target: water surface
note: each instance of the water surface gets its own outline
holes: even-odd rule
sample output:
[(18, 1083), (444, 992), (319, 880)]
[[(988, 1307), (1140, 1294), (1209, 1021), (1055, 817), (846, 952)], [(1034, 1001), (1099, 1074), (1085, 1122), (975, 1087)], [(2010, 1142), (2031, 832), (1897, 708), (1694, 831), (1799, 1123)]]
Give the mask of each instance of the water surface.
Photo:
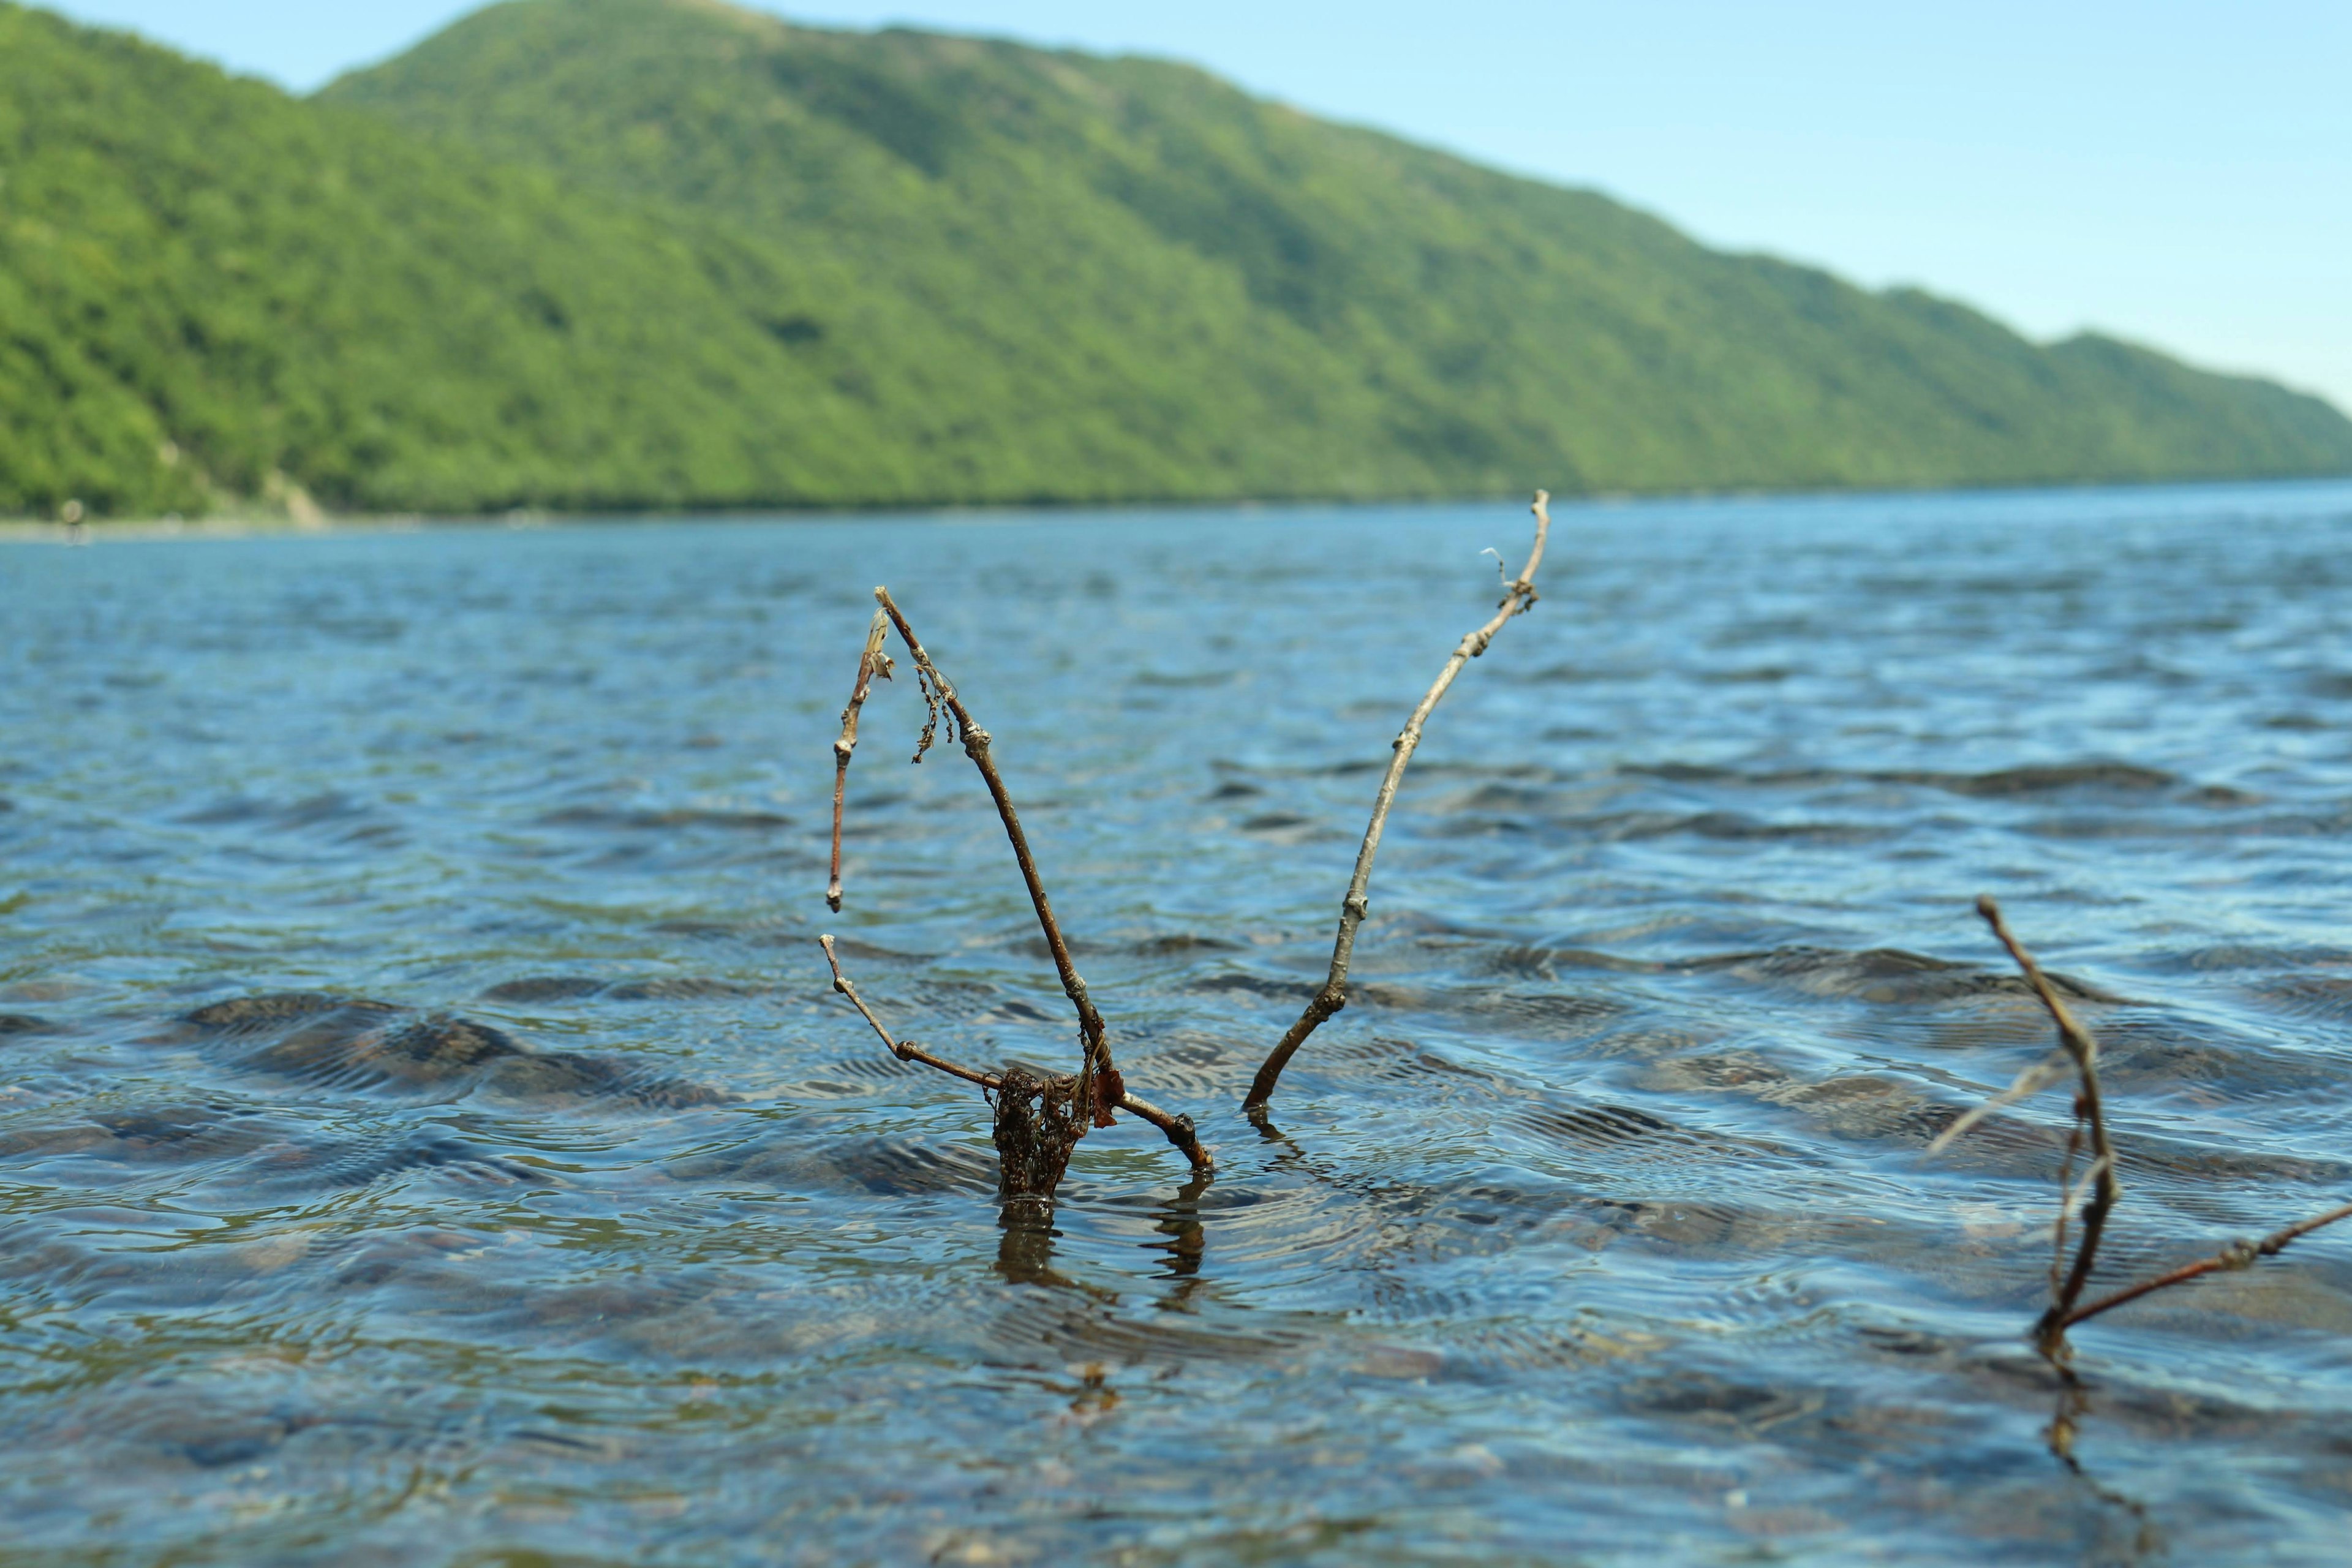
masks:
[[(1236, 1111), (1254, 1066), (1313, 987), (1388, 741), (1456, 638), (1485, 616), (1528, 527), (1510, 507), (657, 524), (14, 547), (0, 559), (0, 1516), (23, 1563), (2006, 1562), (2340, 1561), (2352, 1473), (2352, 1228), (2077, 1331), (2090, 1402), (2074, 1472), (2043, 1447), (2054, 1386), (2021, 1338), (2042, 1298), (2065, 1101), (2051, 1094), (1930, 1161), (1933, 1133), (2048, 1047), (2049, 1032), (1969, 909), (1993, 891), (2105, 1037), (2128, 1193), (2109, 1252), (2116, 1282), (2352, 1196), (2352, 487), (2339, 485), (1563, 507), (1535, 614), (1510, 626), (1437, 714), (1388, 830), (1349, 1006), (1297, 1059), (1265, 1136)], [(986, 797), (957, 752), (907, 767), (922, 711), (909, 681), (880, 689), (853, 774), (847, 909), (823, 910), (831, 743), (876, 582), (887, 582), (989, 730), (1129, 1079), (1199, 1120), (1223, 1166), (1204, 1189), (1150, 1128), (1123, 1124), (1081, 1146), (1049, 1235), (1000, 1225), (985, 1105), (964, 1087), (890, 1059), (827, 987), (814, 934), (830, 929), (884, 1016), (956, 1058), (1071, 1066), (1074, 1033)]]

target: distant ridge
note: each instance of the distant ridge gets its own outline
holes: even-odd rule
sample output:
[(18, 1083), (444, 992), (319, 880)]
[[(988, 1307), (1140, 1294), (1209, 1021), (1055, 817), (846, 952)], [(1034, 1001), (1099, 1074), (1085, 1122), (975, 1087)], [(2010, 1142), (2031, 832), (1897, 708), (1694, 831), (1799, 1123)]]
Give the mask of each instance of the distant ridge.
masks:
[(1642, 213), (1255, 100), (1195, 68), (918, 33), (812, 31), (704, 0), (513, 0), (304, 102), (131, 40), (0, 3), (0, 512), (47, 512), (72, 495), (101, 512), (198, 510), (268, 496), (348, 510), (456, 511), (1465, 494), (2091, 481), (2352, 473), (2352, 422), (2321, 400), (2094, 336), (2042, 347), (1965, 307), (1914, 291), (1867, 292), (1815, 269), (1709, 250)]

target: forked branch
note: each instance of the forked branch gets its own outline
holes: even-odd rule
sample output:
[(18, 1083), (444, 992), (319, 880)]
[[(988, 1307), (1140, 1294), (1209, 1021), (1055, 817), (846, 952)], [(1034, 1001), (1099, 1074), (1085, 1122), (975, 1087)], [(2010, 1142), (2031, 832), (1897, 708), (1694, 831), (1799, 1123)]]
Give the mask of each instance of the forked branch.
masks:
[(1262, 1120), (1284, 1068), (1310, 1035), (1346, 1005), (1348, 978), (1357, 931), (1369, 913), (1367, 896), (1369, 880), (1387, 818), (1403, 774), (1422, 738), (1425, 723), (1469, 659), (1481, 656), (1505, 624), (1538, 602), (1532, 583), (1543, 558), (1549, 525), (1547, 492), (1538, 490), (1530, 506), (1537, 523), (1532, 549), (1518, 576), (1506, 583), (1496, 615), (1463, 638), (1391, 746), (1393, 755), (1381, 782), (1342, 905), (1328, 980), (1262, 1063), (1245, 1099), (1244, 1110)]
[(2087, 1175), (2094, 1192), (2083, 1213), (2081, 1239), (2070, 1266), (2054, 1278), (2053, 1300), (2037, 1326), (2036, 1338), (2048, 1351), (2056, 1351), (2067, 1321), (2091, 1275), (2108, 1217), (2122, 1195), (2098, 1079), (2096, 1040), (2073, 1015), (2029, 951), (2011, 933), (1997, 902), (1986, 895), (1977, 900), (1977, 910), (2002, 944), (2056, 1026), (2061, 1047), (2075, 1068), (2078, 1086), (2074, 1106), (2075, 1121), (2066, 1173), (2062, 1179), (2061, 1207), (2054, 1244), (2063, 1257), (2067, 1214), (2072, 1205), (2071, 1175), (2073, 1146), (2087, 1134), (2094, 1163)]
[(2245, 1269), (2263, 1258), (2273, 1257), (2296, 1239), (2352, 1215), (2352, 1205), (2346, 1205), (2283, 1228), (2257, 1241), (2239, 1241), (2216, 1255), (2174, 1269), (2075, 1308), (2065, 1317), (2060, 1328), (2067, 1328), (2154, 1292), (2210, 1274)]
[[(841, 968), (835, 945), (835, 938), (828, 932), (818, 939), (833, 974), (833, 989), (847, 999), (890, 1051), (900, 1059), (918, 1062), (976, 1086), (992, 1094), (1003, 1090), (1005, 1079), (1002, 1075), (974, 1069), (944, 1058), (911, 1040), (900, 1040), (884, 1025)], [(1213, 1173), (1214, 1158), (1199, 1142), (1192, 1117), (1169, 1112), (1129, 1091), (1122, 1096), (1121, 1108), (1161, 1131), (1172, 1144), (1186, 1154), (1197, 1175), (1206, 1176)]]
[[(876, 588), (877, 605), (835, 752), (836, 762), (832, 872), (826, 898), (831, 908), (840, 909), (840, 857), (846, 771), (856, 742), (859, 712), (876, 678), (889, 679), (892, 664), (883, 648), (887, 632), (895, 626), (913, 662), (929, 711), (914, 759), (919, 763), (934, 740), (943, 711), (950, 741), (959, 741), (980, 773), (1001, 817), (1061, 983), (1077, 1015), (1083, 1061), (1066, 1098), (1095, 1127), (1111, 1126), (1116, 1110), (1124, 1110), (1158, 1128), (1186, 1156), (1197, 1177), (1211, 1174), (1215, 1165), (1189, 1116), (1172, 1114), (1129, 1091), (1108, 1046), (1106, 1026), (1073, 963), (1070, 949), (1054, 913), (1019, 816), (993, 758), (990, 734), (976, 724), (948, 678), (940, 672), (886, 588)], [(998, 1100), (1002, 1123), (1011, 1079), (959, 1066), (889, 1034), (843, 974), (829, 936), (822, 939), (836, 991), (845, 996), (900, 1059), (918, 1060), (982, 1088)], [(1023, 1092), (1064, 1096), (1063, 1080), (1034, 1080), (1022, 1074)]]
[(833, 974), (833, 989), (845, 997), (871, 1026), (887, 1048), (903, 1060), (917, 1061), (992, 1092), (1002, 1088), (1002, 1077), (961, 1066), (933, 1054), (910, 1040), (898, 1040), (881, 1022), (841, 969), (831, 933), (818, 938)]
[[(2075, 1018), (2031, 952), (2011, 932), (1995, 900), (1979, 898), (1976, 907), (2011, 957), (2058, 1029), (2060, 1052), (2027, 1069), (2009, 1088), (1954, 1123), (1929, 1148), (1936, 1153), (1981, 1120), (1992, 1109), (2022, 1098), (2064, 1075), (2059, 1060), (2072, 1065), (2076, 1078), (2075, 1122), (2061, 1182), (2060, 1210), (2053, 1234), (2053, 1300), (2034, 1328), (2036, 1344), (2064, 1372), (2065, 1331), (2079, 1323), (2164, 1289), (2215, 1273), (2242, 1269), (2275, 1254), (2304, 1236), (2352, 1215), (2349, 1204), (2280, 1229), (2256, 1241), (2241, 1241), (2214, 1255), (2084, 1303), (2080, 1300), (2093, 1270), (2107, 1221), (2121, 1195), (2098, 1074), (2096, 1039)], [(2093, 1194), (2083, 1213), (2081, 1235), (2070, 1263), (2066, 1258), (2067, 1224), (2077, 1193), (2072, 1175), (2073, 1160), (2086, 1135), (2094, 1160), (2086, 1178)]]

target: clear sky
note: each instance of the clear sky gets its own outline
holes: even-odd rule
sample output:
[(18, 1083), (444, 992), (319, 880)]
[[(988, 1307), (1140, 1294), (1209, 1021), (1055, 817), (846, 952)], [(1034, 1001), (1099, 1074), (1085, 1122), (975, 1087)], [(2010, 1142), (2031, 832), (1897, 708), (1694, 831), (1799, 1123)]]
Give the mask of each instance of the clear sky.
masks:
[[(1969, 300), (2041, 337), (2092, 324), (2216, 367), (2261, 371), (2352, 407), (2352, 0), (1988, 0), (1932, 5), (1906, 0), (1187, 0), (1147, 5), (1066, 0), (758, 0), (759, 7), (828, 25), (910, 24), (1184, 58), (1319, 114), (1381, 126), (1523, 173), (1605, 189), (1716, 244), (1818, 262), (1872, 285), (1909, 281)], [(401, 48), (473, 7), (463, 0), (68, 0), (57, 7), (84, 19), (129, 26), (176, 47), (301, 89)]]

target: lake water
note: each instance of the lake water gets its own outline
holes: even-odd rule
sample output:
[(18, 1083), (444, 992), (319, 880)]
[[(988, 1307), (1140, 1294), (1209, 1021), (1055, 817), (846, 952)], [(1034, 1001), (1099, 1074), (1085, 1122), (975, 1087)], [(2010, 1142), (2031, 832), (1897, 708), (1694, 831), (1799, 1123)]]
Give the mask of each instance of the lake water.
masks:
[[(1387, 743), (1459, 636), (1484, 617), (1529, 530), (1513, 506), (460, 529), (0, 550), (0, 1516), (10, 1563), (1638, 1563), (2342, 1562), (2352, 1500), (2352, 1226), (2075, 1331), (2089, 1400), (2074, 1470), (2043, 1446), (2055, 1385), (2023, 1338), (2043, 1298), (2065, 1097), (2048, 1093), (1934, 1160), (1932, 1132), (2048, 1047), (2051, 1034), (1969, 909), (1988, 890), (2050, 966), (2095, 990), (2126, 1191), (2107, 1257), (2116, 1283), (2352, 1197), (2352, 485), (1563, 506), (1534, 614), (1509, 626), (1438, 712), (1387, 831), (1349, 1006), (1301, 1053), (1261, 1134), (1237, 1110), (1249, 1075), (1316, 982)], [(877, 583), (887, 583), (988, 729), (1132, 1087), (1198, 1119), (1222, 1165), (1204, 1189), (1151, 1129), (1127, 1121), (1081, 1145), (1049, 1234), (999, 1224), (987, 1105), (964, 1086), (891, 1059), (825, 984), (821, 930), (887, 1020), (960, 1060), (1074, 1066), (1074, 1032), (986, 796), (957, 751), (906, 766), (922, 711), (909, 679), (879, 689), (852, 776), (846, 910), (823, 909), (832, 741)]]

